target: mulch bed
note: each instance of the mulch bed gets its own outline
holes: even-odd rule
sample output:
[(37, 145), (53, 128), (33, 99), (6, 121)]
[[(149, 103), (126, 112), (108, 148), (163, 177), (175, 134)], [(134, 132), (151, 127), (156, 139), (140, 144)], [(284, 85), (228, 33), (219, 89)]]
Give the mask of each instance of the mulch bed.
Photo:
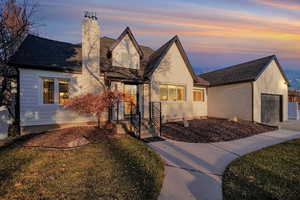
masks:
[(247, 121), (240, 121), (236, 122), (223, 119), (218, 119), (211, 118), (207, 119), (197, 119), (188, 121), (190, 127), (184, 127), (184, 122), (170, 122), (163, 125), (162, 130), (162, 136), (173, 140), (192, 143), (206, 143), (226, 141), (234, 140), (251, 136), (259, 134), (266, 132), (277, 130), (279, 128), (264, 125)]
[(81, 146), (85, 145), (89, 143), (106, 140), (106, 139), (114, 137), (112, 129), (100, 129), (96, 127), (90, 126), (84, 127), (76, 127), (57, 130), (46, 132), (39, 134), (35, 135), (25, 136), (21, 142), (16, 141), (16, 143), (20, 143), (26, 147), (36, 147), (57, 148), (69, 148)]

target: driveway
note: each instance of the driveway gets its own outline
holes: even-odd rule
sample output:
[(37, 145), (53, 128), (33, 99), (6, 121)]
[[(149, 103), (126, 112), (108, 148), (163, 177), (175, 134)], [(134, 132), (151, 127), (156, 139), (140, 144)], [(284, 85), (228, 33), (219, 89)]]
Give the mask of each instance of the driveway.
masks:
[(290, 121), (278, 123), (277, 125), (281, 127), (283, 129), (298, 131), (300, 131), (300, 120), (288, 120)]
[(266, 133), (234, 141), (214, 143), (205, 144), (201, 143), (187, 143), (168, 140), (150, 143), (149, 145), (160, 154), (165, 161), (165, 171), (166, 175), (161, 193), (158, 200), (195, 200), (218, 200), (222, 199), (222, 175), (229, 163), (241, 156), (265, 147), (284, 142), (296, 138), (300, 138), (300, 131), (282, 130)]

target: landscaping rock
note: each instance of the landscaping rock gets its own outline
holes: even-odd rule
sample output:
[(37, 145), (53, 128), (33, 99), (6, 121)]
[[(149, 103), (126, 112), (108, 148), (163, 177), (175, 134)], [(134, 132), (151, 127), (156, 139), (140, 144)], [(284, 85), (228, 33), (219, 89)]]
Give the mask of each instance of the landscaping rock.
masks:
[(90, 143), (87, 139), (83, 137), (78, 137), (80, 138), (77, 138), (74, 140), (70, 142), (69, 142), (67, 146), (70, 147), (76, 147), (88, 144)]

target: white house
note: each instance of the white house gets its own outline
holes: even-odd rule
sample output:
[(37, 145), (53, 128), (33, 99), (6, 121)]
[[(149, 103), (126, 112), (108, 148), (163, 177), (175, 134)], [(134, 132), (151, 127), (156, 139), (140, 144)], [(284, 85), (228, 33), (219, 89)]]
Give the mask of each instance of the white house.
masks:
[[(103, 84), (114, 89), (124, 92), (132, 96), (136, 102), (135, 112), (141, 112), (144, 120), (150, 120), (152, 107), (155, 101), (161, 103), (161, 113), (163, 121), (189, 119), (209, 116), (216, 117), (229, 118), (235, 116), (247, 120), (260, 121), (287, 120), (287, 98), (288, 82), (275, 56), (263, 58), (264, 64), (259, 61), (253, 61), (251, 65), (240, 65), (225, 69), (222, 77), (220, 71), (196, 76), (182, 45), (177, 35), (156, 51), (138, 44), (129, 28), (125, 29), (123, 33), (116, 39), (102, 37), (96, 16), (85, 14), (82, 25), (82, 44), (73, 44), (46, 39), (29, 34), (10, 61), (10, 65), (18, 67), (18, 81), (19, 85), (18, 98), (20, 125), (23, 134), (43, 131), (55, 128), (86, 124), (95, 122), (94, 117), (79, 115), (64, 109), (62, 105), (71, 97), (83, 93), (101, 91)], [(118, 106), (118, 116), (113, 112), (112, 118), (118, 118), (125, 121), (127, 115), (134, 114), (125, 103)], [(268, 112), (281, 113), (278, 119), (262, 118), (265, 108)], [(234, 67), (238, 79), (231, 81), (225, 81), (226, 77), (232, 77), (231, 71)], [(243, 73), (249, 73), (249, 79), (248, 75), (242, 76)], [(271, 101), (272, 106), (268, 106)]]

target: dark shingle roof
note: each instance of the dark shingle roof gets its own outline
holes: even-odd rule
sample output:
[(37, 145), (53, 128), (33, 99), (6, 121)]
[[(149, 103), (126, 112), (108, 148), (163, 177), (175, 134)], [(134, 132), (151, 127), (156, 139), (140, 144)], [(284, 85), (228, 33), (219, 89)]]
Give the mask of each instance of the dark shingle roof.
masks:
[(255, 60), (236, 65), (222, 69), (211, 72), (205, 73), (198, 76), (208, 81), (210, 84), (210, 86), (216, 86), (236, 83), (245, 82), (256, 81), (266, 68), (271, 62), (273, 59), (276, 62), (282, 74), (286, 80), (288, 83), (288, 81), (275, 55), (271, 55), (273, 56), (269, 56)]
[[(28, 35), (14, 56), (10, 60), (11, 65), (21, 66), (25, 68), (41, 69), (48, 70), (56, 70), (68, 72), (80, 72), (82, 64), (81, 62), (82, 54), (81, 44), (74, 44), (52, 40), (32, 35)], [(102, 37), (100, 41), (101, 45), (100, 54), (100, 61), (101, 67), (100, 69), (104, 72), (113, 73), (113, 69), (119, 72), (118, 66), (112, 68), (111, 63), (111, 59), (109, 58), (110, 50), (113, 44), (115, 44), (117, 40), (107, 37)], [(140, 48), (143, 53), (143, 57), (141, 61), (142, 65), (141, 67), (144, 68), (147, 63), (150, 56), (154, 51), (150, 47), (140, 46)], [(130, 76), (126, 78), (133, 78)]]
[[(81, 72), (82, 62), (82, 53), (81, 44), (74, 44), (63, 42), (47, 39), (32, 35), (28, 35), (15, 54), (10, 60), (10, 64), (24, 68), (70, 72)], [(196, 76), (193, 71), (192, 67), (182, 46), (177, 36), (174, 37), (160, 48), (156, 51), (154, 51), (149, 47), (138, 45), (133, 36), (134, 43), (139, 46), (138, 51), (140, 51), (141, 59), (141, 63), (140, 70), (121, 68), (121, 66), (112, 66), (111, 53), (112, 48), (119, 42), (120, 38), (129, 32), (132, 36), (131, 30), (127, 28), (117, 40), (107, 37), (102, 37), (100, 41), (100, 61), (101, 71), (106, 73), (108, 77), (117, 79), (136, 80), (141, 80), (145, 78), (149, 78), (158, 66), (161, 61), (166, 54), (173, 43), (176, 43), (185, 62), (194, 80), (194, 84), (197, 86), (207, 86), (210, 84), (205, 80)]]
[(15, 54), (10, 58), (10, 63), (18, 66), (21, 65), (24, 67), (36, 68), (49, 69), (63, 69), (66, 71), (81, 71), (81, 46), (64, 42), (61, 42), (43, 38), (36, 36), (28, 35), (23, 42)]

